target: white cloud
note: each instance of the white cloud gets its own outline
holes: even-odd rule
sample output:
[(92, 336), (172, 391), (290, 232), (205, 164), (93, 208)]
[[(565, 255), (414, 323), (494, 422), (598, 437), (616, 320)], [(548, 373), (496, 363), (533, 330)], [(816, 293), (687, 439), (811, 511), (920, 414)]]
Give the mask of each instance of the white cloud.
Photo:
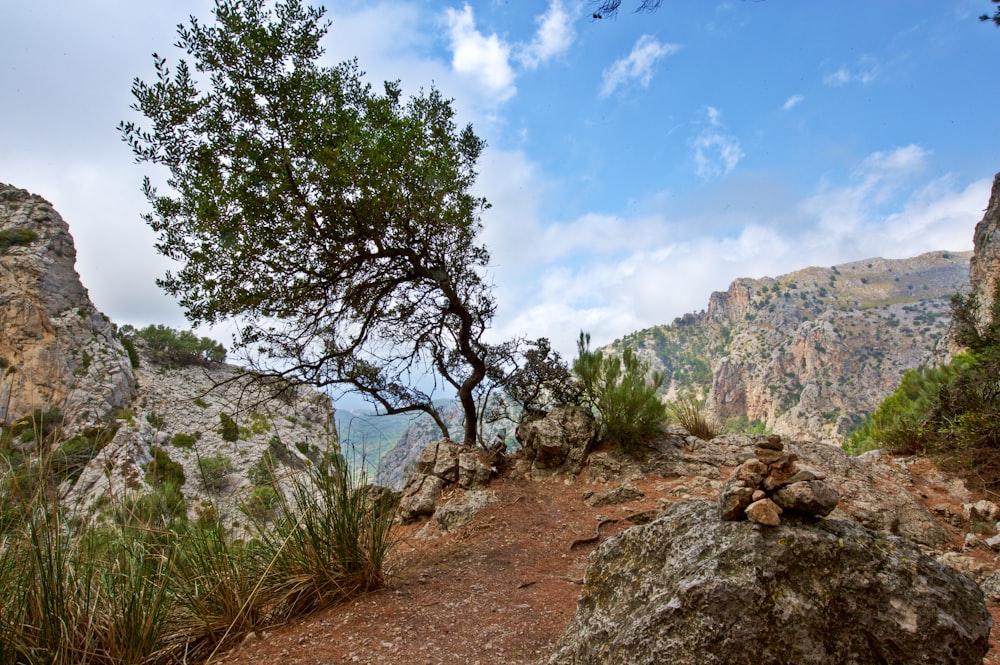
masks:
[(745, 155), (737, 138), (726, 132), (721, 122), (721, 112), (713, 107), (708, 107), (706, 111), (708, 118), (708, 124), (692, 141), (696, 174), (703, 179), (719, 178), (729, 174)]
[(572, 23), (572, 15), (566, 8), (561, 0), (552, 0), (547, 11), (536, 19), (538, 27), (533, 39), (530, 43), (524, 46), (518, 55), (518, 59), (526, 69), (533, 69), (566, 52), (572, 44), (575, 37), (575, 33)]
[(797, 106), (804, 101), (804, 96), (798, 94), (794, 94), (787, 99), (782, 106), (782, 110), (787, 111)]
[(647, 87), (651, 81), (654, 66), (659, 60), (680, 50), (680, 45), (659, 42), (655, 37), (647, 34), (639, 38), (629, 55), (615, 62), (603, 72), (601, 92), (601, 96), (607, 96), (611, 94), (619, 87), (633, 81), (637, 82), (643, 87)]
[[(735, 277), (779, 276), (811, 265), (828, 265), (874, 257), (903, 258), (934, 250), (970, 250), (973, 230), (989, 194), (990, 180), (981, 180), (959, 188), (949, 177), (921, 181), (929, 153), (915, 144), (873, 153), (861, 161), (843, 184), (817, 183), (811, 195), (787, 202), (788, 215), (776, 220), (767, 201), (757, 206), (745, 200), (724, 234), (699, 221), (662, 213), (637, 217), (589, 213), (557, 224), (543, 224), (535, 207), (541, 187), (534, 172), (515, 181), (505, 170), (531, 164), (521, 155), (507, 154), (483, 171), (491, 188), (502, 174), (508, 184), (499, 200), (486, 193), (498, 205), (490, 212), (485, 239), (494, 253), (499, 311), (493, 332), (494, 339), (547, 336), (561, 353), (572, 358), (580, 329), (590, 331), (597, 346), (635, 330), (666, 323), (685, 313), (704, 309), (712, 292), (726, 289)], [(533, 201), (509, 212), (503, 210), (503, 201)], [(706, 185), (706, 196), (724, 191), (728, 184)], [(773, 197), (774, 188), (758, 186), (760, 198)], [(492, 241), (505, 236), (508, 243), (494, 247)], [(718, 112), (708, 116), (720, 122)]]
[(515, 76), (510, 64), (510, 47), (495, 34), (486, 37), (476, 29), (472, 8), (466, 4), (461, 12), (450, 8), (446, 10), (446, 18), (453, 55), (452, 66), (456, 72), (478, 83), (499, 102), (504, 102), (516, 93)]
[(826, 85), (834, 87), (839, 87), (854, 83), (869, 84), (875, 81), (880, 73), (880, 67), (876, 60), (869, 56), (862, 56), (853, 67), (842, 66), (833, 72), (825, 76), (823, 80)]

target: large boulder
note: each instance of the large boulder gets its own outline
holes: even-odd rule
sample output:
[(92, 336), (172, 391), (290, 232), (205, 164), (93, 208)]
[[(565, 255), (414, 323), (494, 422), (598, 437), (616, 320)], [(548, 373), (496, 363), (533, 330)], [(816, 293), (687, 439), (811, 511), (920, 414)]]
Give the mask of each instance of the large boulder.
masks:
[(842, 520), (811, 520), (772, 527), (720, 520), (713, 502), (675, 503), (659, 521), (630, 529), (605, 543), (592, 555), (576, 615), (560, 641), (549, 663), (670, 663), (674, 665), (717, 665), (751, 662), (756, 665), (815, 664), (980, 664), (987, 651), (991, 620), (980, 590), (969, 578), (927, 556), (910, 542)]
[(593, 415), (589, 410), (575, 406), (562, 405), (555, 407), (545, 416), (528, 416), (517, 426), (516, 435), (524, 448), (523, 471), (534, 477), (546, 477), (559, 474), (574, 476), (579, 474), (596, 435), (596, 423)]
[(445, 439), (441, 439), (430, 444), (422, 450), (414, 463), (414, 471), (408, 478), (402, 492), (399, 514), (405, 522), (436, 514), (438, 498), (448, 486), (457, 484), (462, 490), (481, 490), (488, 485), (496, 470), (484, 461), (479, 451)]

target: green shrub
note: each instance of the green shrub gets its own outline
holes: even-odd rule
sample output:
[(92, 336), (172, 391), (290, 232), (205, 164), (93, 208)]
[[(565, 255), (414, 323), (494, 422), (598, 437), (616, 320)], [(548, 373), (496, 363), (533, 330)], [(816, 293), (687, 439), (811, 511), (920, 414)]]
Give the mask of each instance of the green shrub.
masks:
[(274, 473), (277, 466), (277, 462), (269, 449), (262, 454), (261, 459), (252, 465), (248, 471), (248, 479), (256, 486), (266, 485), (273, 482), (276, 479)]
[(193, 400), (194, 404), (200, 408), (204, 409), (209, 407), (211, 405), (201, 397), (198, 397)]
[(241, 510), (250, 517), (257, 520), (264, 519), (270, 516), (278, 506), (280, 501), (278, 492), (272, 485), (263, 485), (253, 488), (249, 494), (247, 499), (241, 506)]
[(20, 246), (27, 245), (37, 240), (39, 236), (34, 230), (24, 228), (0, 229), (0, 253), (13, 246)]
[(625, 348), (621, 356), (613, 355), (605, 357), (600, 350), (594, 351), (589, 350), (590, 336), (582, 331), (578, 343), (578, 358), (574, 361), (573, 370), (582, 382), (583, 398), (597, 413), (599, 424), (599, 439), (610, 442), (624, 450), (632, 448), (654, 436), (668, 420), (665, 406), (658, 398), (657, 391), (665, 379), (663, 372), (649, 372), (648, 363), (641, 361), (630, 348)]
[(179, 487), (185, 483), (185, 476), (182, 465), (170, 459), (169, 454), (163, 449), (157, 446), (152, 446), (150, 450), (154, 458), (142, 467), (145, 473), (145, 479), (150, 485), (157, 486), (167, 483), (171, 483)]
[(57, 482), (67, 479), (77, 479), (87, 464), (110, 442), (117, 430), (117, 425), (108, 427), (99, 427), (89, 428), (70, 439), (63, 442), (53, 451), (50, 462), (50, 468)]
[(171, 440), (172, 445), (179, 448), (188, 449), (192, 449), (199, 438), (197, 434), (193, 435), (185, 433), (175, 433)]
[(138, 339), (143, 342), (150, 358), (154, 363), (170, 367), (194, 365), (222, 362), (226, 357), (226, 350), (224, 346), (208, 337), (199, 337), (190, 331), (180, 331), (161, 325), (151, 325), (137, 331), (123, 325), (122, 331), (123, 339)]
[(146, 414), (146, 420), (154, 429), (159, 430), (163, 429), (165, 425), (165, 419), (161, 416), (152, 411)]
[(205, 487), (211, 490), (219, 490), (226, 486), (229, 482), (229, 474), (233, 471), (232, 459), (228, 456), (222, 453), (198, 458), (198, 467)]
[(220, 412), (220, 428), (219, 432), (223, 440), (229, 442), (235, 442), (239, 440), (240, 436), (239, 428), (233, 418), (224, 412)]

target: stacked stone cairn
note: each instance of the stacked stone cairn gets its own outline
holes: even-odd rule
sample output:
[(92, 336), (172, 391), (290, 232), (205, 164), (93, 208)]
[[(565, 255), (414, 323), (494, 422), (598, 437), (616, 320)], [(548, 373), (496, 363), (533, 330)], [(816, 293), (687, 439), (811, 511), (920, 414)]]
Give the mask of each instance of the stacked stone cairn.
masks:
[(780, 435), (771, 435), (756, 444), (753, 456), (741, 464), (724, 487), (719, 498), (719, 517), (726, 522), (747, 519), (760, 525), (777, 526), (781, 523), (781, 515), (796, 516), (827, 516), (836, 508), (839, 501), (839, 492), (833, 485), (825, 481), (826, 473), (799, 465), (796, 454), (785, 452)]

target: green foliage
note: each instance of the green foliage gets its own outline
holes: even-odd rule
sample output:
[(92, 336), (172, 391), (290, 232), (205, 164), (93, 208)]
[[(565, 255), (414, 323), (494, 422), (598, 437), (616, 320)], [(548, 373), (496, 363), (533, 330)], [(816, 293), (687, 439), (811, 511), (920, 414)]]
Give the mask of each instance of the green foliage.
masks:
[(213, 455), (198, 458), (198, 468), (202, 478), (205, 487), (211, 490), (220, 490), (229, 484), (229, 474), (233, 471), (232, 458), (222, 453), (218, 453)]
[(163, 449), (157, 446), (152, 446), (150, 450), (153, 456), (152, 460), (143, 466), (146, 481), (154, 487), (168, 483), (180, 487), (185, 483), (185, 476), (182, 465), (170, 459), (169, 454)]
[(0, 229), (0, 254), (11, 247), (27, 245), (38, 239), (38, 234), (33, 230), (24, 228)]
[(656, 394), (664, 379), (663, 373), (657, 372), (650, 373), (648, 364), (640, 360), (630, 348), (625, 348), (620, 356), (612, 355), (605, 357), (601, 350), (593, 351), (589, 348), (590, 335), (582, 332), (578, 341), (578, 356), (573, 365), (573, 371), (582, 382), (583, 400), (596, 411), (599, 421), (600, 439), (614, 444), (625, 450), (632, 448), (654, 436), (667, 421), (666, 409)]
[(147, 422), (155, 429), (158, 430), (163, 429), (166, 423), (164, 418), (152, 411), (146, 414), (146, 418)]
[(475, 444), (477, 413), (473, 393), (485, 378), (492, 348), (482, 338), (496, 308), (489, 283), (483, 277), (490, 253), (478, 241), (485, 200), (473, 194), (477, 162), (486, 144), (467, 126), (459, 130), (451, 102), (434, 89), (404, 100), (400, 83), (387, 82), (379, 91), (367, 84), (355, 61), (331, 67), (322, 63), (323, 9), (307, 7), (299, 0), (217, 0), (211, 24), (193, 19), (178, 28), (177, 46), (191, 59), (168, 68), (166, 59), (154, 55), (155, 81), (133, 81), (134, 108), (148, 119), (149, 129), (124, 121), (118, 128), (139, 162), (167, 167), (169, 191), (162, 194), (146, 179), (143, 187), (152, 210), (145, 219), (158, 235), (157, 249), (181, 265), (158, 283), (181, 303), (191, 321), (209, 323), (241, 318), (240, 345), (253, 351), (278, 374), (304, 382), (340, 386), (366, 394), (390, 413), (421, 410), (437, 415), (430, 396), (408, 382), (416, 363), (457, 388), (465, 414), (465, 442)]
[(193, 435), (185, 433), (175, 433), (171, 440), (172, 445), (179, 448), (192, 449), (199, 438), (197, 434)]
[(997, 289), (986, 325), (980, 325), (979, 304), (974, 296), (955, 296), (952, 300), (952, 341), (969, 348), (967, 352), (956, 355), (948, 365), (907, 372), (897, 389), (853, 432), (845, 446), (852, 453), (879, 447), (895, 452), (930, 454), (945, 464), (965, 469), (975, 469), (977, 478), (988, 488), (1000, 488), (1000, 381), (1000, 293)]
[[(995, 25), (1000, 26), (1000, 9), (996, 9), (991, 17), (989, 14), (983, 14), (979, 16), (979, 20), (986, 22), (993, 22)], [(990, 0), (995, 4), (1000, 3), (1000, 0)]]
[(277, 491), (273, 486), (267, 485), (264, 485), (253, 488), (250, 492), (246, 500), (241, 506), (241, 510), (249, 516), (255, 519), (265, 519), (271, 516), (280, 503), (280, 499)]
[(208, 408), (211, 405), (201, 397), (198, 397), (192, 400), (195, 405), (202, 409)]
[(503, 387), (505, 394), (527, 414), (542, 413), (558, 404), (577, 404), (581, 396), (581, 387), (558, 352), (553, 350), (548, 338), (541, 338), (527, 343), (527, 348), (523, 353), (523, 363), (503, 379)]
[(260, 459), (252, 465), (248, 471), (248, 479), (256, 486), (260, 486), (273, 483), (275, 479), (275, 471), (277, 467), (277, 461), (270, 449), (264, 451)]
[(219, 432), (224, 441), (231, 442), (235, 442), (239, 440), (240, 436), (240, 430), (233, 418), (224, 412), (220, 412), (220, 430)]
[(222, 362), (226, 357), (226, 348), (213, 339), (206, 337), (198, 337), (190, 330), (180, 331), (161, 325), (151, 325), (132, 333), (130, 327), (123, 326), (122, 331), (123, 339), (137, 339), (142, 341), (151, 360), (160, 365), (170, 367), (197, 365)]
[(763, 435), (772, 433), (767, 427), (765, 422), (756, 419), (751, 421), (746, 414), (742, 414), (741, 416), (727, 420), (722, 427), (722, 433), (740, 433), (754, 435)]
[(106, 427), (97, 427), (89, 428), (74, 437), (63, 442), (52, 452), (50, 463), (52, 471), (57, 482), (69, 478), (75, 480), (82, 472), (85, 466), (111, 441), (117, 430), (117, 425)]

